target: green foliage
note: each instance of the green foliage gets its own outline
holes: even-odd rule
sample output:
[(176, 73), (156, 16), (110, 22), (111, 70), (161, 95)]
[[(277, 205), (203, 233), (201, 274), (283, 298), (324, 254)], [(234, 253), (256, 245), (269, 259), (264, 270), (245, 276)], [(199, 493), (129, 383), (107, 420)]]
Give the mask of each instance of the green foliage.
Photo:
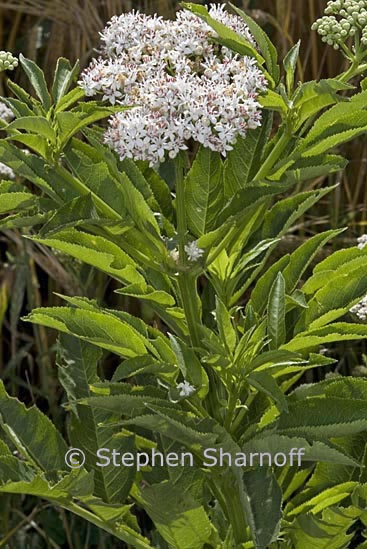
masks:
[[(134, 547), (224, 548), (274, 547), (282, 541), (295, 547), (347, 547), (357, 520), (365, 526), (366, 484), (365, 472), (367, 423), (366, 380), (338, 376), (313, 385), (298, 385), (304, 373), (315, 368), (331, 369), (334, 361), (320, 353), (323, 344), (367, 338), (367, 325), (349, 322), (348, 312), (367, 292), (366, 270), (367, 252), (356, 247), (335, 252), (315, 265), (320, 250), (342, 231), (330, 230), (315, 234), (292, 252), (274, 260), (274, 251), (303, 215), (335, 187), (301, 190), (302, 183), (345, 168), (346, 161), (333, 150), (366, 131), (367, 92), (354, 93), (345, 77), (294, 85), (299, 43), (286, 55), (282, 82), (276, 50), (262, 29), (240, 9), (234, 8), (249, 26), (260, 49), (213, 19), (202, 5), (185, 5), (216, 30), (218, 42), (243, 55), (250, 55), (261, 65), (271, 88), (260, 100), (264, 108), (262, 126), (238, 142), (225, 158), (200, 146), (190, 166), (190, 155), (178, 157), (165, 173), (128, 159), (122, 161), (102, 143), (102, 131), (95, 124), (119, 109), (88, 100), (73, 85), (79, 70), (62, 57), (57, 65), (51, 90), (47, 89), (43, 72), (33, 61), (20, 57), (21, 64), (33, 87), (36, 99), (11, 82), (9, 86), (15, 97), (6, 100), (16, 115), (0, 142), (1, 160), (15, 171), (17, 180), (0, 184), (0, 227), (23, 229), (26, 238), (73, 260), (105, 274), (117, 293), (144, 307), (145, 317), (83, 297), (62, 296), (66, 306), (34, 308), (24, 320), (58, 331), (58, 376), (65, 393), (65, 408), (68, 418), (65, 440), (47, 417), (34, 407), (28, 409), (0, 386), (0, 492), (38, 496), (72, 512)], [(99, 466), (97, 449), (133, 456), (156, 451), (166, 459), (173, 452), (189, 452), (194, 460), (189, 465)], [(209, 467), (204, 455), (207, 450), (223, 451), (233, 456), (291, 455), (297, 449), (303, 450), (301, 465), (251, 462), (239, 466), (228, 461)], [(64, 459), (69, 446), (83, 450), (86, 463), (71, 473)], [(150, 540), (142, 536), (134, 511), (144, 511), (155, 525)], [(104, 375), (104, 359), (112, 354), (120, 361), (110, 374)]]

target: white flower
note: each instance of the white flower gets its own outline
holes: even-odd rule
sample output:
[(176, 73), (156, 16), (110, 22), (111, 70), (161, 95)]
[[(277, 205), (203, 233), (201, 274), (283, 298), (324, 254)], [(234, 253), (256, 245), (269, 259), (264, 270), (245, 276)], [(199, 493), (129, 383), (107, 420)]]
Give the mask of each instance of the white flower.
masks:
[(195, 387), (191, 386), (189, 382), (185, 380), (184, 382), (179, 382), (181, 383), (177, 384), (176, 388), (180, 391), (179, 394), (182, 397), (188, 397), (195, 392)]
[(196, 261), (201, 258), (204, 254), (204, 250), (198, 247), (197, 245), (197, 241), (193, 241), (186, 245), (185, 246), (185, 251), (189, 260), (192, 261)]
[(6, 122), (10, 122), (14, 117), (14, 113), (13, 112), (6, 104), (1, 101), (0, 102), (0, 120), (2, 120)]
[[(261, 124), (260, 104), (257, 100), (258, 94), (266, 89), (267, 83), (255, 60), (235, 54), (227, 48), (220, 46), (212, 41), (216, 34), (204, 21), (188, 11), (178, 12), (176, 21), (168, 21), (156, 16), (150, 17), (134, 11), (111, 19), (102, 33), (102, 57), (94, 60), (83, 74), (79, 83), (89, 97), (99, 94), (113, 105), (118, 104), (136, 107), (112, 116), (104, 141), (118, 153), (121, 159), (128, 158), (148, 161), (152, 167), (168, 158), (175, 158), (180, 151), (187, 149), (187, 142), (192, 139), (213, 150), (225, 155), (233, 146), (238, 136), (245, 137), (248, 130), (254, 129)], [(254, 44), (250, 31), (241, 18), (227, 13), (222, 6), (211, 5), (209, 12), (213, 18), (228, 26)]]
[(0, 162), (0, 177), (2, 177), (6, 179), (15, 179), (16, 176), (15, 175), (14, 171), (9, 167), (4, 164), (5, 163)]
[(365, 321), (367, 320), (367, 295), (366, 295), (354, 306), (350, 309), (350, 312), (356, 315), (360, 320)]
[(170, 257), (177, 263), (178, 263), (179, 259), (179, 250), (176, 248), (175, 248), (169, 252)]
[(361, 236), (357, 239), (359, 249), (363, 249), (367, 244), (367, 234), (365, 234)]

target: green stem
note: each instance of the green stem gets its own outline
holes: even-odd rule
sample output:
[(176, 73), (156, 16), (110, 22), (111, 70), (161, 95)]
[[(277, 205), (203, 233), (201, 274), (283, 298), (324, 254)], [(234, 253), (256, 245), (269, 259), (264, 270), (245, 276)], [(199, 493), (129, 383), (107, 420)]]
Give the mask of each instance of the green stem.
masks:
[(178, 283), (181, 295), (182, 303), (186, 318), (192, 345), (196, 347), (200, 346), (200, 337), (198, 328), (201, 318), (201, 310), (199, 298), (197, 292), (197, 277), (186, 271), (187, 264), (185, 248), (186, 241), (187, 227), (185, 200), (185, 188), (184, 173), (185, 169), (184, 158), (180, 157), (177, 164), (176, 181), (176, 209), (178, 238), (180, 265), (183, 269), (178, 276)]
[[(106, 531), (117, 538), (130, 544), (138, 549), (147, 549), (152, 548), (147, 539), (145, 542), (144, 538), (125, 525), (121, 527), (125, 530), (123, 533), (113, 528), (107, 523), (88, 510), (71, 501), (62, 501), (55, 499), (56, 504), (73, 513), (94, 524), (101, 529)], [(51, 502), (53, 500), (49, 498)]]
[(216, 478), (211, 483), (211, 489), (223, 510), (226, 516), (228, 521), (231, 525), (233, 530), (233, 535), (237, 545), (247, 541), (246, 536), (247, 519), (244, 511), (239, 492), (240, 487), (238, 485), (226, 482), (225, 477), (223, 480)]
[(277, 162), (284, 151), (290, 140), (291, 135), (287, 129), (284, 129), (283, 133), (266, 160), (256, 175), (255, 174), (254, 180), (260, 180), (266, 178), (266, 177)]

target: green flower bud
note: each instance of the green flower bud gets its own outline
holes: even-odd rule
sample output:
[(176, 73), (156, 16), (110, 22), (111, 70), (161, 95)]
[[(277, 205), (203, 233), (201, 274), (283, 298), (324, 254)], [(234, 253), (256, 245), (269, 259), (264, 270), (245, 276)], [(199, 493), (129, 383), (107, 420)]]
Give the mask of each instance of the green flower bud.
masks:
[(18, 60), (9, 52), (4, 51), (0, 51), (0, 71), (8, 70), (12, 70), (18, 66)]

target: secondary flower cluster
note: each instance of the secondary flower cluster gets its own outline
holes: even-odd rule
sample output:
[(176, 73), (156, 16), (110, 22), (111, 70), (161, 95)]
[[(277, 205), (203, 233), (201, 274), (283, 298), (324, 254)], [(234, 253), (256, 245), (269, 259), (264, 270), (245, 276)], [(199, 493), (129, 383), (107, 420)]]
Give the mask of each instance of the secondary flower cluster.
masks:
[[(367, 320), (367, 296), (366, 294), (357, 304), (351, 308), (350, 312), (356, 315), (360, 320), (365, 321)], [(358, 244), (358, 248), (362, 250), (364, 248), (367, 246), (367, 234), (363, 235), (357, 239)]]
[(319, 19), (313, 24), (312, 29), (317, 31), (322, 37), (323, 41), (337, 49), (346, 42), (348, 38), (359, 33), (361, 34), (361, 43), (367, 46), (367, 0), (332, 0), (327, 3), (325, 11), (325, 16)]
[(4, 103), (1, 100), (0, 103), (0, 120), (7, 122), (9, 122), (14, 118), (14, 114), (12, 110)]
[[(5, 122), (9, 122), (14, 118), (14, 114), (12, 110), (6, 105), (1, 100), (0, 102), (0, 120), (4, 121)], [(9, 167), (4, 164), (5, 163), (0, 162), (0, 177), (4, 178), (5, 179), (15, 179), (15, 174), (13, 170)]]
[(4, 51), (0, 51), (0, 71), (8, 70), (12, 70), (18, 66), (18, 60), (9, 52)]
[[(254, 58), (239, 56), (214, 42), (215, 32), (204, 22), (190, 12), (180, 10), (175, 21), (168, 21), (134, 12), (112, 18), (101, 35), (103, 44), (101, 57), (95, 59), (82, 75), (80, 84), (88, 96), (100, 94), (111, 103), (133, 108), (117, 113), (111, 120), (104, 139), (121, 157), (148, 161), (152, 167), (168, 157), (173, 158), (182, 150), (187, 149), (188, 141), (192, 139), (206, 147), (223, 154), (232, 149), (238, 135), (245, 136), (248, 130), (257, 128), (261, 122), (260, 106), (257, 100), (259, 93), (266, 89), (266, 81)], [(253, 38), (242, 19), (224, 11), (224, 6), (211, 5), (209, 12), (211, 17), (228, 26), (254, 44)]]

